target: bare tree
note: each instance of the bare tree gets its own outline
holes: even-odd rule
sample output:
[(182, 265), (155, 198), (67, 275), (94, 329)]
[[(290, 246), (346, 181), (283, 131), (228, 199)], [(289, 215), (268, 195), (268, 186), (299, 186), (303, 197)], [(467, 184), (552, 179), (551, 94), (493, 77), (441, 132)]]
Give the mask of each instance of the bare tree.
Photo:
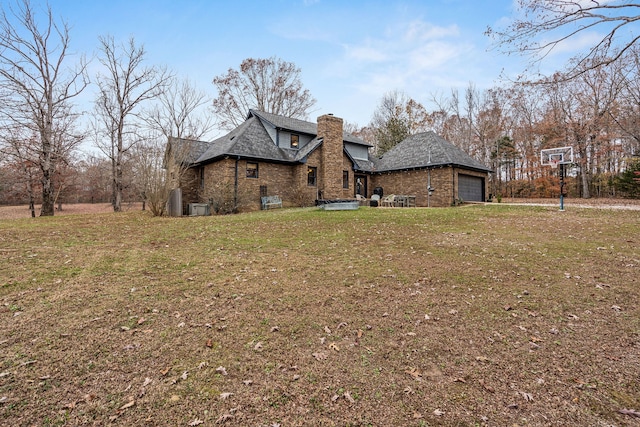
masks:
[(430, 118), (424, 107), (419, 103), (406, 95), (405, 93), (396, 90), (387, 93), (383, 96), (378, 106), (368, 127), (374, 130), (375, 140), (374, 146), (376, 154), (380, 156), (410, 135), (431, 129)]
[(210, 104), (210, 99), (205, 92), (198, 90), (187, 78), (179, 81), (173, 81), (166, 86), (165, 90), (158, 95), (156, 105), (145, 114), (145, 119), (151, 130), (160, 133), (167, 139), (171, 137), (193, 139), (200, 139), (212, 129), (213, 125), (210, 114), (205, 107)]
[[(13, 178), (23, 183), (29, 203), (29, 209), (32, 217), (35, 217), (35, 187), (34, 182), (36, 174), (37, 162), (33, 155), (33, 151), (30, 146), (34, 142), (20, 135), (19, 129), (13, 128), (8, 132), (4, 132), (2, 144), (0, 144), (0, 153), (4, 162), (11, 165), (14, 172)], [(11, 133), (14, 137), (8, 137)]]
[(273, 57), (266, 59), (245, 59), (240, 65), (239, 70), (229, 69), (227, 73), (214, 78), (213, 83), (218, 91), (218, 97), (213, 100), (214, 111), (219, 119), (219, 127), (226, 129), (233, 129), (245, 121), (249, 110), (253, 108), (270, 113), (276, 114), (291, 118), (306, 119), (310, 108), (314, 106), (316, 101), (311, 95), (309, 91), (303, 87), (300, 77), (301, 70), (293, 63)]
[(72, 112), (71, 100), (86, 88), (88, 83), (85, 73), (86, 63), (81, 59), (76, 69), (67, 68), (68, 51), (70, 39), (67, 23), (55, 21), (50, 6), (45, 9), (45, 21), (39, 21), (29, 0), (19, 0), (8, 12), (3, 9), (0, 16), (0, 84), (4, 97), (4, 103), (0, 119), (3, 123), (3, 129), (25, 129), (36, 137), (23, 141), (29, 144), (23, 148), (36, 154), (35, 158), (40, 170), (40, 178), (42, 186), (42, 198), (41, 217), (54, 215), (55, 191), (53, 181), (57, 163), (81, 142), (82, 136), (74, 133), (75, 116)]
[(516, 17), (505, 29), (488, 28), (486, 34), (494, 38), (498, 48), (509, 54), (516, 53), (533, 56), (533, 63), (539, 61), (561, 45), (574, 42), (581, 36), (595, 30), (604, 30), (604, 34), (583, 54), (578, 57), (574, 68), (563, 76), (568, 79), (574, 78), (592, 68), (596, 68), (616, 62), (625, 56), (627, 52), (640, 38), (637, 22), (640, 21), (640, 4), (620, 1), (572, 0), (517, 0)]
[(211, 115), (205, 110), (211, 99), (203, 92), (199, 90), (187, 79), (169, 85), (158, 97), (158, 102), (146, 117), (150, 135), (134, 152), (139, 190), (143, 199), (143, 204), (147, 202), (153, 215), (160, 216), (165, 214), (166, 204), (172, 190), (178, 186), (187, 169), (187, 161), (196, 142), (212, 129)]
[(145, 53), (143, 46), (137, 46), (133, 38), (130, 38), (126, 44), (117, 46), (112, 36), (99, 38), (101, 54), (99, 60), (106, 70), (104, 74), (100, 74), (97, 79), (99, 94), (95, 106), (100, 120), (96, 122), (98, 129), (97, 145), (108, 156), (112, 163), (113, 196), (112, 200), (114, 211), (120, 211), (123, 191), (123, 164), (125, 155), (139, 140), (137, 132), (140, 126), (139, 113), (144, 102), (162, 93), (171, 77), (164, 69), (144, 65)]

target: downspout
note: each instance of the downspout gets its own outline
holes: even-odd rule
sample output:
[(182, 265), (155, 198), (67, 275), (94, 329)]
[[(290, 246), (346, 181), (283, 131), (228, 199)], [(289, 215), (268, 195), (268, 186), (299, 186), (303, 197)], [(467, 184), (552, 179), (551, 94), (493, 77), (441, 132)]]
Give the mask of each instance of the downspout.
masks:
[(431, 181), (431, 169), (427, 169), (428, 176), (427, 189), (427, 207), (430, 207), (430, 200), (432, 192)]
[(233, 212), (235, 213), (237, 212), (238, 204), (238, 173), (240, 156), (239, 155), (236, 159), (235, 163), (235, 167), (234, 188), (234, 203)]

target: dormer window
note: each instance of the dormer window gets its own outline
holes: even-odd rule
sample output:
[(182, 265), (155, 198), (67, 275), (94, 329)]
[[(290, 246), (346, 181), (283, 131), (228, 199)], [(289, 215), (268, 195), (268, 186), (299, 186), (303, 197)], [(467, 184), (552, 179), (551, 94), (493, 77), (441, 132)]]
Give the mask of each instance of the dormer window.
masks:
[(290, 147), (295, 149), (299, 148), (299, 135), (295, 134), (291, 134), (290, 139)]

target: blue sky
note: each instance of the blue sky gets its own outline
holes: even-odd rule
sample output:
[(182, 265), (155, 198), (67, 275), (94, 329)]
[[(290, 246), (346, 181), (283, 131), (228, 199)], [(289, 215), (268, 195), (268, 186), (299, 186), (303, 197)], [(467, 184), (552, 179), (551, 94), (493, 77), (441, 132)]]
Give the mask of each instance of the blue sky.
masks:
[[(149, 64), (165, 65), (181, 76), (190, 78), (201, 89), (215, 96), (215, 89), (211, 82), (214, 77), (238, 66), (243, 59), (275, 56), (294, 63), (302, 70), (302, 81), (318, 101), (309, 120), (330, 112), (362, 127), (368, 123), (380, 99), (387, 91), (400, 90), (429, 108), (433, 94), (449, 95), (452, 89), (464, 90), (472, 81), (479, 90), (496, 85), (501, 72), (513, 77), (524, 68), (524, 59), (517, 57), (509, 57), (488, 49), (491, 42), (483, 33), (487, 27), (501, 22), (512, 14), (512, 1), (444, 0), (365, 1), (301, 0), (241, 1), (187, 0), (49, 0), (55, 15), (60, 16), (70, 24), (73, 50), (90, 56), (97, 52), (99, 35), (111, 35), (118, 41), (125, 41), (131, 36), (147, 49)], [(92, 67), (100, 65), (94, 60)]]

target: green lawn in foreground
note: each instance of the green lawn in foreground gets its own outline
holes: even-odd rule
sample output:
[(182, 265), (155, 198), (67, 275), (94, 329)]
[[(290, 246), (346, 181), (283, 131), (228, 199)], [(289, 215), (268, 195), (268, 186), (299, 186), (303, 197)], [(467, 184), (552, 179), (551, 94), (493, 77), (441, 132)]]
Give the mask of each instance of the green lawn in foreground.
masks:
[(361, 209), (357, 211), (281, 210), (222, 217), (153, 218), (141, 212), (0, 221), (0, 415), (5, 425), (283, 425), (636, 425), (638, 420), (620, 410), (640, 411), (640, 322), (639, 317), (640, 216), (637, 211), (510, 206), (475, 206), (440, 209)]

